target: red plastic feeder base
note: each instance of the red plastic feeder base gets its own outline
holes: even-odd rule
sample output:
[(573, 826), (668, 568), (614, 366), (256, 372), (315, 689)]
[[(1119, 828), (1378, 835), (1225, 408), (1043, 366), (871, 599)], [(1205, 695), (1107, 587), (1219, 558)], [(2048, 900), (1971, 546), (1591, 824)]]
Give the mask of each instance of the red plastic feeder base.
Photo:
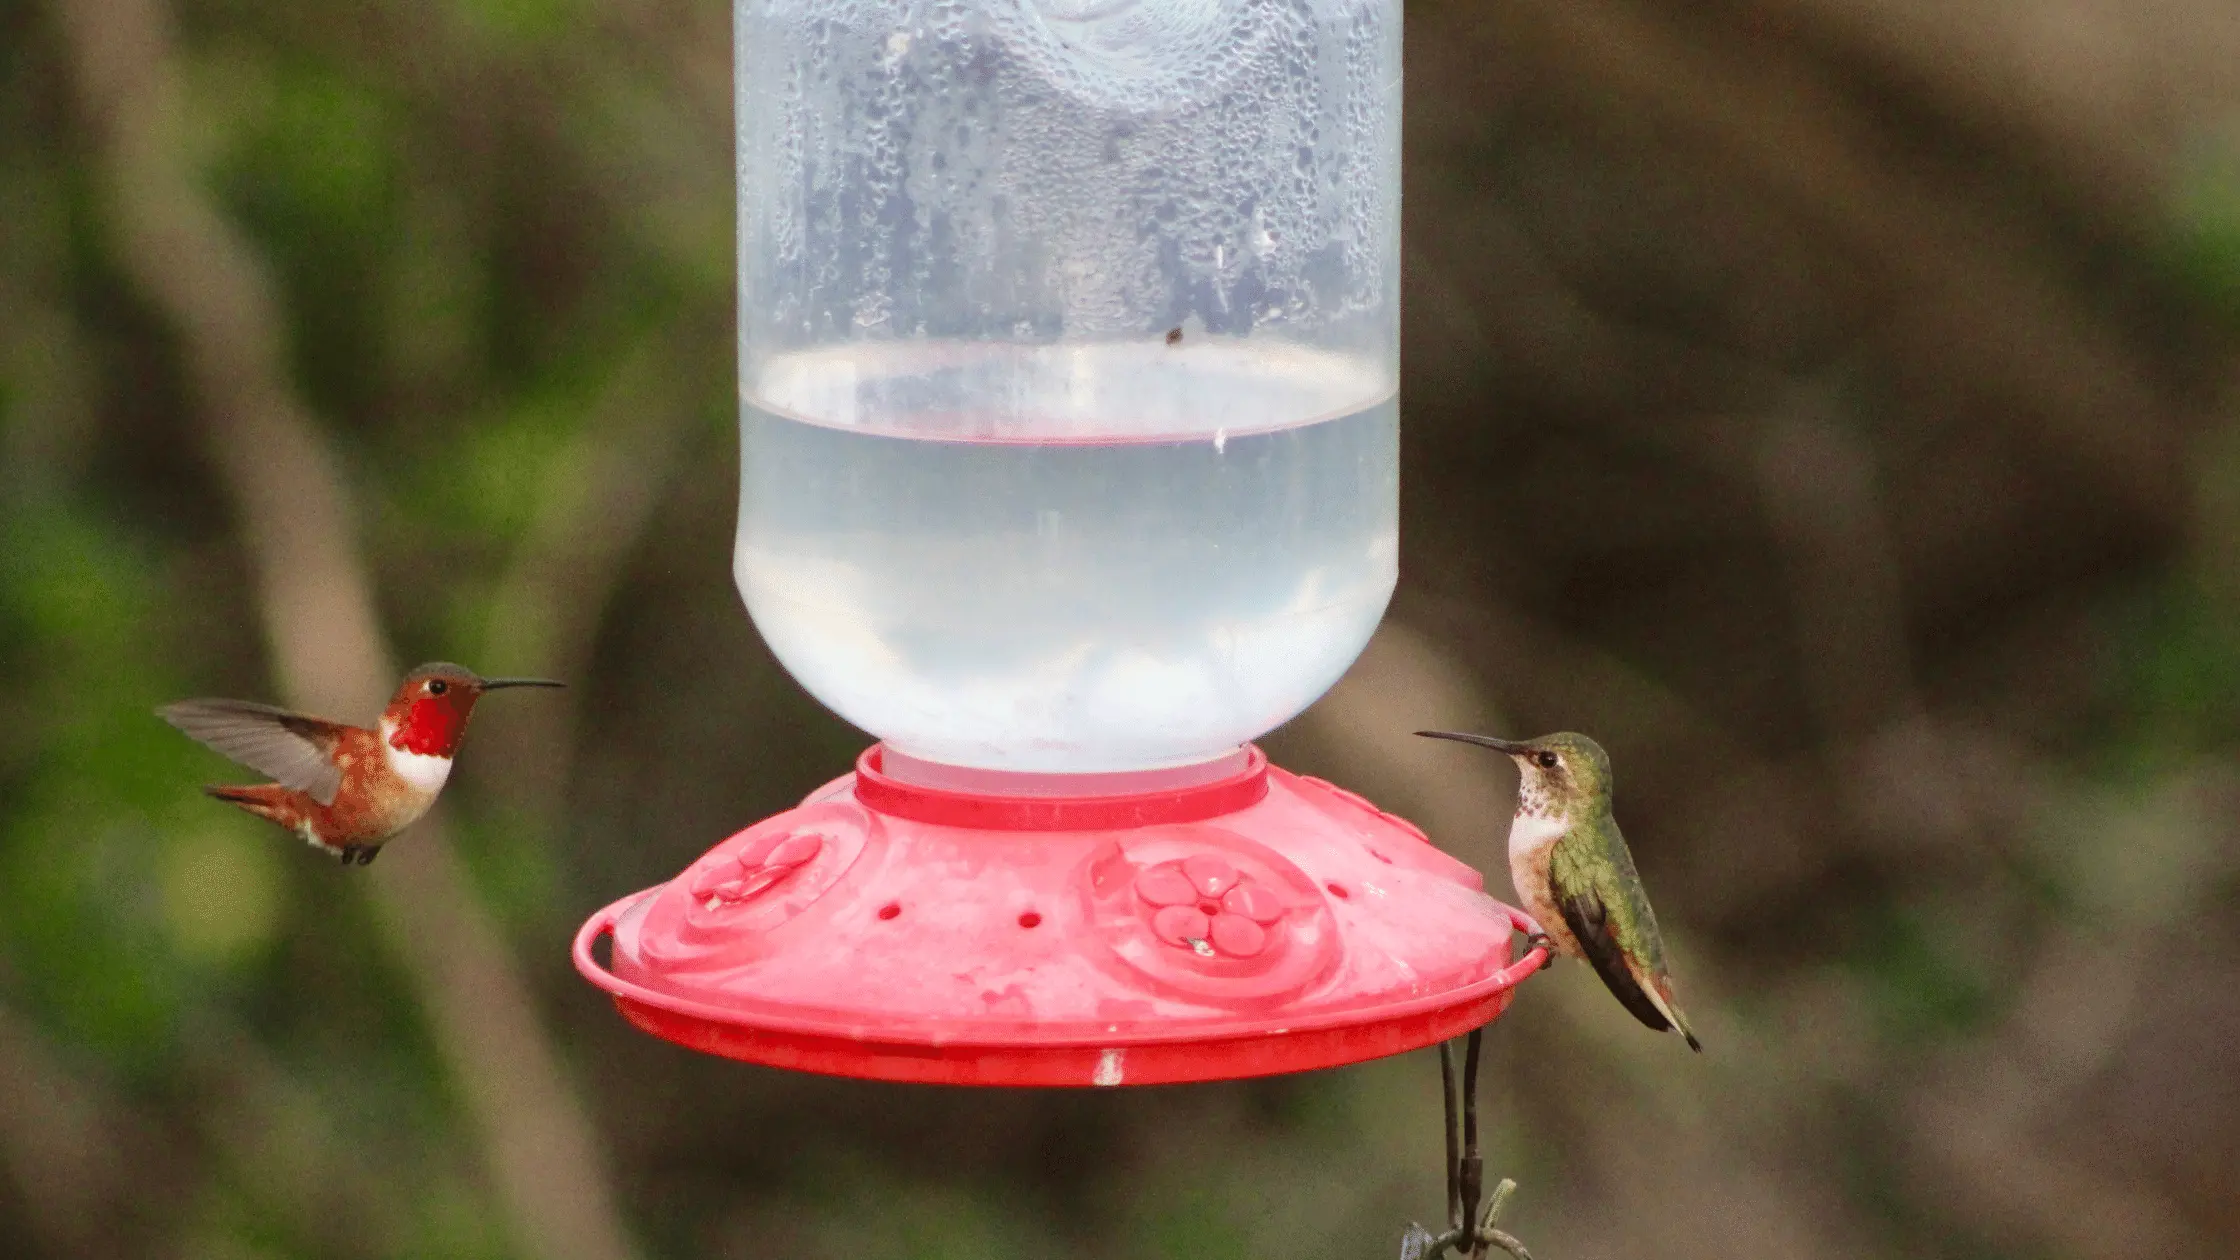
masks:
[[(1512, 933), (1537, 930), (1529, 917), (1486, 896), (1478, 873), (1433, 847), (1417, 828), (1328, 783), (1271, 768), (1255, 747), (1236, 773), (1178, 790), (1096, 797), (991, 796), (908, 783), (886, 775), (876, 746), (846, 775), (790, 810), (726, 839), (670, 883), (621, 900), (592, 916), (574, 940), (575, 964), (639, 1028), (694, 1049), (776, 1067), (895, 1081), (1014, 1086), (1105, 1086), (1215, 1080), (1333, 1067), (1419, 1048), (1490, 1022), (1543, 959), (1537, 950), (1512, 960)], [(613, 935), (611, 968), (593, 958), (594, 941)]]

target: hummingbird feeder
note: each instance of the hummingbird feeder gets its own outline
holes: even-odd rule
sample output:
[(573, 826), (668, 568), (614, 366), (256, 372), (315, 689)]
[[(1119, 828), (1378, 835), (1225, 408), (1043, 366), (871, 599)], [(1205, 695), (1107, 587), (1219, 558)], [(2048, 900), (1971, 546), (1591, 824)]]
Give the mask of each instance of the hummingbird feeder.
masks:
[(690, 1047), (762, 1064), (856, 1077), (983, 1085), (1119, 1085), (1233, 1078), (1346, 1064), (1437, 1043), (1497, 1017), (1540, 956), (1512, 957), (1512, 933), (1532, 926), (1414, 827), (1340, 787), (1273, 767), (1250, 741), (1302, 711), (1349, 667), (1380, 620), (1397, 578), (1400, 0), (736, 0), (742, 476), (735, 574), (749, 613), (781, 663), (815, 698), (882, 740), (798, 807), (732, 835), (672, 880), (599, 910), (576, 937), (576, 965), (640, 1028)]

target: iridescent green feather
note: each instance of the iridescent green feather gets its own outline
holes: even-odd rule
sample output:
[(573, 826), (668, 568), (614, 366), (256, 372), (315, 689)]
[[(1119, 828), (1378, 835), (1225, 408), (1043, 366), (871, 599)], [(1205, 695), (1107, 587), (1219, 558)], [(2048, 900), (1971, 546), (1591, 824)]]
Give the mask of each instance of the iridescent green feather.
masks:
[(1618, 824), (1607, 807), (1587, 810), (1587, 817), (1574, 817), (1565, 836), (1558, 841), (1551, 855), (1551, 883), (1559, 898), (1591, 892), (1604, 908), (1610, 932), (1621, 949), (1637, 960), (1648, 974), (1663, 979), (1667, 974), (1665, 955), (1655, 917)]

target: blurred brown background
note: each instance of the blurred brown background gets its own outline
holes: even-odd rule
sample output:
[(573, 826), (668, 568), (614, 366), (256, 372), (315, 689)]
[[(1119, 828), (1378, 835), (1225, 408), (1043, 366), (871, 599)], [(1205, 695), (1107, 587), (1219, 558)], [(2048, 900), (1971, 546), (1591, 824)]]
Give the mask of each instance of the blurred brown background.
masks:
[[(1102, 1094), (945, 1091), (826, 1081), (701, 1059), (630, 1031), (565, 960), (578, 921), (842, 770), (863, 740), (806, 700), (761, 647), (729, 583), (734, 469), (728, 12), (722, 5), (574, 0), (0, 0), (0, 1255), (33, 1257), (1388, 1257), (1405, 1222), (1440, 1214), (1438, 1088), (1429, 1053), (1297, 1079)], [(1709, 1054), (1643, 1032), (1575, 965), (1535, 978), (1489, 1038), (1493, 1168), (1524, 1185), (1508, 1223), (1542, 1257), (2219, 1257), (2240, 1254), (2240, 716), (2240, 7), (2226, 0), (1445, 0), (1409, 6), (1404, 581), (1386, 628), (1345, 684), (1267, 744), (1280, 761), (1360, 788), (1496, 871), (1511, 771), (1404, 732), (1428, 724), (1597, 733), (1615, 755), (1624, 817)], [(443, 811), (368, 871), (347, 873), (192, 791), (231, 772), (147, 712), (189, 693), (272, 698), (362, 719), (395, 664), (433, 657), (576, 681), (559, 700), (492, 704)]]

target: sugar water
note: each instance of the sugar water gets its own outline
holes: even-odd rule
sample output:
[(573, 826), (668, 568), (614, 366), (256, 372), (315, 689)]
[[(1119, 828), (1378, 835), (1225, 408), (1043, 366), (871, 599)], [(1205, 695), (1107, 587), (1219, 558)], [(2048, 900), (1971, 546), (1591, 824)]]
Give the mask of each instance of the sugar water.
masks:
[(1215, 757), (1295, 716), (1336, 681), (1374, 631), (1396, 582), (1397, 423), (1390, 373), (1372, 360), (1256, 339), (1160, 338), (1039, 346), (937, 340), (773, 355), (746, 388), (736, 578), (756, 625), (786, 669), (826, 706), (911, 757), (990, 770), (1079, 773), (1174, 767)]

